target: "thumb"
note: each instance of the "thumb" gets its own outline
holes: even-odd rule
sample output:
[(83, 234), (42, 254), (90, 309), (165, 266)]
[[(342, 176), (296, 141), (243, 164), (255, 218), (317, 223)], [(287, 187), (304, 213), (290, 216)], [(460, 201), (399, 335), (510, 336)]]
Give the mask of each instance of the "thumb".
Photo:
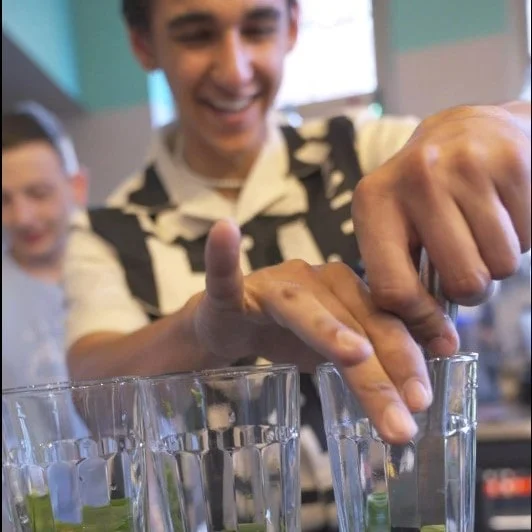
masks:
[(243, 275), (239, 265), (240, 251), (240, 243), (241, 237), (239, 228), (232, 221), (224, 220), (216, 223), (209, 233), (206, 245), (205, 255), (206, 269), (206, 292), (211, 304), (220, 309), (239, 310), (242, 306), (244, 288), (243, 283)]

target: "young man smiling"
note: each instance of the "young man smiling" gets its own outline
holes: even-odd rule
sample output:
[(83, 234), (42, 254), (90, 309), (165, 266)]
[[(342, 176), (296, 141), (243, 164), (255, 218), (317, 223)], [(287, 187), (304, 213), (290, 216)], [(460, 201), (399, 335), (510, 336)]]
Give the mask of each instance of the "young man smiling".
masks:
[[(163, 69), (179, 110), (179, 121), (156, 133), (148, 165), (115, 193), (106, 208), (93, 211), (73, 235), (67, 261), (67, 283), (71, 308), (69, 319), (69, 361), (74, 377), (95, 378), (123, 374), (151, 375), (258, 361), (294, 362), (307, 372), (325, 358), (337, 363), (385, 440), (404, 443), (417, 431), (410, 412), (428, 407), (432, 395), (419, 343), (440, 355), (450, 355), (459, 347), (455, 329), (419, 283), (415, 261), (421, 246), (426, 247), (442, 278), (448, 296), (471, 305), (486, 296), (491, 279), (506, 277), (517, 267), (520, 251), (530, 247), (530, 105), (515, 104), (499, 107), (461, 107), (440, 113), (420, 123), (410, 119), (342, 116), (304, 124), (301, 128), (277, 127), (269, 114), (282, 78), (283, 61), (298, 39), (299, 4), (284, 0), (122, 0), (135, 56), (146, 70)], [(302, 374), (302, 521), (305, 532), (336, 526), (330, 475), (316, 390), (311, 378)], [(370, 290), (359, 278), (365, 270)]]

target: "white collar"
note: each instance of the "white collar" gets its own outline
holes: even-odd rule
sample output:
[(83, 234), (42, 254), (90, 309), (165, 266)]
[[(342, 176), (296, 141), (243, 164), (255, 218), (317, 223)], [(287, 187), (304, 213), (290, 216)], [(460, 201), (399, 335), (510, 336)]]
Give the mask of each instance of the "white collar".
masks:
[(286, 193), (288, 182), (288, 155), (285, 139), (278, 125), (269, 119), (266, 141), (246, 181), (237, 202), (232, 202), (203, 184), (178, 173), (170, 148), (174, 141), (178, 125), (174, 123), (156, 131), (149, 154), (149, 161), (154, 163), (159, 177), (172, 203), (177, 206), (180, 216), (198, 221), (212, 222), (225, 218), (232, 218), (240, 225), (245, 224), (274, 203)]

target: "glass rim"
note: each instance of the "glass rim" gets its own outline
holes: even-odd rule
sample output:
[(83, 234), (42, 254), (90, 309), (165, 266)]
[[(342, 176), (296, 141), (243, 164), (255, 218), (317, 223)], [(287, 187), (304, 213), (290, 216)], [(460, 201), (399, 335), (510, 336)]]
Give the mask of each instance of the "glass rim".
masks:
[(2, 392), (2, 397), (16, 395), (43, 395), (51, 393), (89, 389), (93, 389), (99, 387), (106, 388), (117, 385), (132, 383), (138, 383), (141, 378), (134, 376), (123, 376), (121, 377), (112, 377), (105, 379), (97, 379), (82, 381), (77, 381), (71, 380), (51, 382), (46, 384), (28, 385), (3, 389)]
[[(433, 357), (428, 359), (426, 363), (430, 364), (444, 362), (452, 363), (463, 362), (475, 362), (479, 359), (479, 354), (475, 352), (459, 352), (454, 355), (447, 357)], [(332, 362), (325, 362), (318, 365), (316, 369), (317, 372), (329, 372), (337, 370), (338, 368), (336, 364)]]
[(223, 368), (202, 370), (187, 372), (172, 373), (157, 376), (143, 377), (139, 379), (141, 383), (154, 384), (159, 384), (162, 382), (188, 382), (192, 380), (197, 381), (206, 381), (221, 377), (231, 379), (231, 378), (255, 376), (270, 374), (277, 375), (295, 372), (299, 372), (296, 364), (262, 364), (260, 365), (232, 366)]

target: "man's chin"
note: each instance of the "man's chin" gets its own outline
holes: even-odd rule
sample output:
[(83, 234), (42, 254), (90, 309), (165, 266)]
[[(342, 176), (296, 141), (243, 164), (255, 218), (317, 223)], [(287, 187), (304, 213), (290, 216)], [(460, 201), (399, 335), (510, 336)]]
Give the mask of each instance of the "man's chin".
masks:
[(21, 264), (29, 266), (38, 267), (42, 265), (50, 264), (56, 260), (58, 253), (56, 248), (48, 245), (49, 246), (37, 246), (29, 248), (27, 247), (13, 247), (11, 251), (16, 260)]
[(262, 132), (255, 129), (250, 129), (238, 133), (224, 134), (223, 133), (216, 135), (216, 150), (227, 157), (236, 158), (249, 156), (250, 153), (258, 153), (264, 142), (264, 135)]

